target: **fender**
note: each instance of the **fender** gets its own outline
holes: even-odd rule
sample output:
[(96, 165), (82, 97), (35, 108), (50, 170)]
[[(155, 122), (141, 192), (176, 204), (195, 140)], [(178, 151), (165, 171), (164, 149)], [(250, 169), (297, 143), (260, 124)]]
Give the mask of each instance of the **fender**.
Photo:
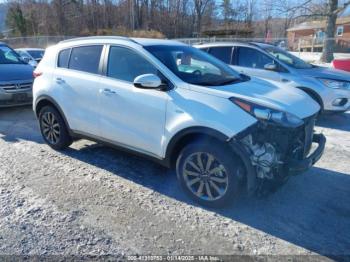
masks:
[(214, 138), (222, 142), (225, 142), (229, 140), (229, 137), (214, 129), (213, 129), (206, 127), (199, 126), (195, 126), (193, 127), (189, 127), (182, 130), (177, 133), (172, 137), (167, 146), (166, 153), (166, 159), (170, 159), (172, 154), (173, 154), (179, 141), (185, 137), (192, 134), (193, 135), (206, 135)]

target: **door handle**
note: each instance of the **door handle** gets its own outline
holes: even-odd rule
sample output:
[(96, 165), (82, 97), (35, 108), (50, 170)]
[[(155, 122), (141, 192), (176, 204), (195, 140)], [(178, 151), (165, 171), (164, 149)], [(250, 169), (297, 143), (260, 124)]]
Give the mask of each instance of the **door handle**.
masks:
[(109, 95), (113, 95), (117, 93), (116, 92), (110, 89), (101, 89), (99, 90), (101, 94)]
[(61, 78), (56, 78), (56, 83), (61, 84), (66, 83), (64, 82), (66, 81)]

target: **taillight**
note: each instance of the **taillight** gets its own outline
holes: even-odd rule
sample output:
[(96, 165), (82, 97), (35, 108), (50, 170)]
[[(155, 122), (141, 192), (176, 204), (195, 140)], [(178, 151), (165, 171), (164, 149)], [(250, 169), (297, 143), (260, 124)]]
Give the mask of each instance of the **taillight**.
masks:
[(34, 78), (38, 77), (42, 75), (42, 72), (34, 71), (33, 72), (33, 76)]

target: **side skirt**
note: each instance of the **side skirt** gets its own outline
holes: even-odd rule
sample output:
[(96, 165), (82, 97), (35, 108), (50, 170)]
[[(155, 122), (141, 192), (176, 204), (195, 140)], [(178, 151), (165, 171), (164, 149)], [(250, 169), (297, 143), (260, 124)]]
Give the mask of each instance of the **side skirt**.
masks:
[(139, 150), (135, 148), (129, 147), (126, 145), (105, 139), (101, 137), (82, 132), (74, 130), (70, 130), (70, 134), (73, 138), (74, 140), (81, 139), (85, 139), (93, 141), (107, 146), (115, 149), (119, 151), (125, 152), (130, 154), (144, 158), (152, 161), (167, 168), (170, 168), (170, 163), (167, 159), (161, 158), (151, 153), (144, 151)]

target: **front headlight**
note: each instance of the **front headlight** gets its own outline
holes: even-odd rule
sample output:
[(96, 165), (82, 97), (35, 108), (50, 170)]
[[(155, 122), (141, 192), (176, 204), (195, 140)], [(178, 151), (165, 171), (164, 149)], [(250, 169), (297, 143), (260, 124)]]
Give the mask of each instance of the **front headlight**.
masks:
[(335, 89), (346, 89), (350, 90), (350, 82), (346, 81), (337, 80), (329, 79), (318, 78), (318, 80), (322, 82), (325, 86)]
[(268, 108), (260, 105), (255, 104), (239, 99), (232, 97), (234, 98), (230, 98), (230, 100), (244, 110), (252, 115), (258, 119), (262, 121), (273, 123), (284, 127), (295, 128), (300, 126), (304, 124), (304, 121), (298, 117), (290, 113)]

